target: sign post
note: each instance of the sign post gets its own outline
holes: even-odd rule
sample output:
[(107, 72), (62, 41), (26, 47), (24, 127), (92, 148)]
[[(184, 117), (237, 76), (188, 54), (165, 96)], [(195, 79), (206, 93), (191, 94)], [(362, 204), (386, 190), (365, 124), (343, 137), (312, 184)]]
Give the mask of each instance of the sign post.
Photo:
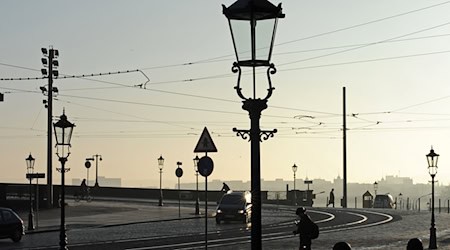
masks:
[(208, 211), (207, 213), (208, 206), (207, 185), (207, 181), (208, 177), (213, 171), (214, 165), (213, 160), (209, 157), (207, 155), (208, 152), (217, 152), (217, 149), (206, 127), (205, 127), (194, 150), (194, 153), (199, 153), (204, 152), (205, 154), (198, 162), (198, 171), (201, 175), (205, 177), (205, 249), (207, 249), (208, 243), (208, 229), (207, 231), (208, 226), (207, 221), (208, 223)]

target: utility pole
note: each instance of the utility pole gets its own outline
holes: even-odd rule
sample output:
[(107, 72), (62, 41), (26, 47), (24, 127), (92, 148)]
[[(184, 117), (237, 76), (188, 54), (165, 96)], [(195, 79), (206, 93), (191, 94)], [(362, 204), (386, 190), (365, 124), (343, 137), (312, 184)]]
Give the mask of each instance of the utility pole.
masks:
[(44, 58), (41, 59), (42, 63), (45, 68), (41, 69), (41, 73), (48, 78), (48, 88), (42, 87), (40, 88), (44, 94), (47, 93), (48, 98), (46, 102), (44, 99), (44, 104), (48, 111), (47, 120), (47, 185), (46, 189), (47, 201), (47, 207), (49, 208), (53, 206), (53, 196), (52, 173), (52, 133), (52, 118), (53, 96), (53, 92), (58, 92), (57, 88), (53, 88), (53, 76), (58, 77), (58, 72), (55, 68), (59, 66), (58, 60), (54, 60), (59, 56), (59, 51), (50, 46), (49, 50), (42, 48), (41, 51), (43, 54)]
[(343, 208), (347, 208), (347, 149), (346, 130), (347, 132), (346, 123), (346, 89), (347, 88), (343, 87), (343, 195), (342, 206)]

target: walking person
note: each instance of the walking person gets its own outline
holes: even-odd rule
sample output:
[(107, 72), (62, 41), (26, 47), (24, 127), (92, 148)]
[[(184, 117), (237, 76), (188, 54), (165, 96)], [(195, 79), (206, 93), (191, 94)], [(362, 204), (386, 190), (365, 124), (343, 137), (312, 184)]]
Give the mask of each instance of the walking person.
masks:
[(296, 213), (300, 218), (300, 221), (296, 222), (297, 226), (297, 229), (293, 231), (294, 235), (299, 233), (300, 243), (299, 249), (302, 250), (311, 250), (312, 239), (316, 239), (318, 237), (319, 231), (318, 227), (310, 218), (306, 213), (306, 209), (303, 207), (299, 207), (301, 208), (297, 208)]
[(329, 195), (329, 203), (328, 201), (327, 207), (330, 205), (332, 205), (334, 209), (335, 205), (335, 201), (334, 192), (334, 188), (332, 188)]

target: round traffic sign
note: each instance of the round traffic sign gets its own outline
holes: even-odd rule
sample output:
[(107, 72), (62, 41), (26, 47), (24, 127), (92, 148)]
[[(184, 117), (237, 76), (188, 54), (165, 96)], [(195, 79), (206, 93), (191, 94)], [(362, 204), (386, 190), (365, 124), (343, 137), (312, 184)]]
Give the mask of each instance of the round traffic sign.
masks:
[(85, 164), (85, 166), (88, 170), (91, 166), (91, 162), (90, 161), (86, 161)]
[(198, 162), (198, 170), (201, 175), (205, 177), (209, 176), (213, 171), (214, 165), (214, 164), (211, 158), (207, 156), (203, 156)]
[(179, 178), (182, 177), (183, 173), (183, 170), (182, 169), (178, 167), (175, 172), (177, 177)]

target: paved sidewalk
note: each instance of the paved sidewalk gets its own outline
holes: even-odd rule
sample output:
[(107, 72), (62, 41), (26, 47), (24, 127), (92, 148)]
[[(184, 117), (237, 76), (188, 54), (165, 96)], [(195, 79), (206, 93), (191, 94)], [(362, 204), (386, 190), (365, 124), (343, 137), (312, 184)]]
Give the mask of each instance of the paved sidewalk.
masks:
[[(96, 227), (125, 224), (129, 224), (145, 222), (169, 220), (188, 219), (196, 218), (194, 211), (194, 207), (181, 207), (179, 215), (178, 203), (167, 203), (161, 208), (157, 203), (149, 201), (128, 201), (94, 200), (90, 202), (83, 201), (77, 202), (68, 199), (65, 212), (66, 214), (66, 225), (67, 229), (75, 228)], [(31, 231), (27, 231), (28, 219), (28, 211), (22, 211), (18, 213), (24, 221), (26, 234), (59, 230), (60, 224), (60, 208), (52, 208), (35, 211), (35, 230)]]

